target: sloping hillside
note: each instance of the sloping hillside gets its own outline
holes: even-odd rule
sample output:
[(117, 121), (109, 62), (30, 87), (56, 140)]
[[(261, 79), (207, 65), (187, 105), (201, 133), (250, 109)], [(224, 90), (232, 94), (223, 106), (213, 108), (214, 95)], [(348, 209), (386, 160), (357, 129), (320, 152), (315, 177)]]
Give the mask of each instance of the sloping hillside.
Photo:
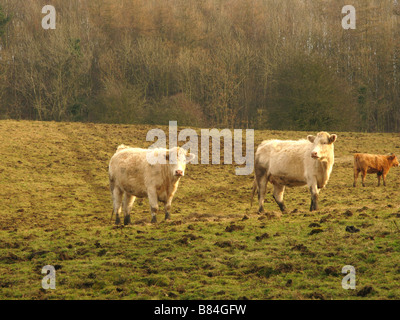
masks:
[[(152, 225), (147, 199), (137, 201), (133, 208), (132, 225), (118, 229), (110, 221), (112, 207), (107, 174), (108, 161), (120, 143), (147, 148), (146, 133), (154, 127), (146, 126), (14, 121), (0, 121), (0, 299), (78, 299), (82, 298), (123, 299), (347, 299), (372, 298), (400, 299), (400, 271), (400, 171), (394, 167), (388, 175), (386, 187), (377, 187), (376, 175), (368, 175), (366, 187), (353, 188), (352, 152), (400, 153), (399, 134), (339, 133), (335, 151), (336, 161), (329, 184), (320, 194), (320, 211), (309, 213), (309, 194), (307, 188), (288, 188), (284, 198), (290, 213), (281, 217), (269, 191), (264, 208), (274, 217), (256, 214), (257, 206), (249, 207), (253, 176), (235, 176), (234, 165), (189, 165), (172, 205), (172, 220), (165, 222), (161, 213), (158, 225)], [(256, 131), (256, 147), (262, 140), (272, 138), (293, 139), (306, 138), (307, 132)], [(49, 264), (57, 267), (56, 290), (41, 289), (42, 267)], [(341, 285), (342, 277), (341, 270), (346, 264), (356, 267), (357, 290), (344, 290)], [(352, 235), (344, 230), (352, 224), (361, 231)], [(370, 285), (374, 290), (361, 290)]]

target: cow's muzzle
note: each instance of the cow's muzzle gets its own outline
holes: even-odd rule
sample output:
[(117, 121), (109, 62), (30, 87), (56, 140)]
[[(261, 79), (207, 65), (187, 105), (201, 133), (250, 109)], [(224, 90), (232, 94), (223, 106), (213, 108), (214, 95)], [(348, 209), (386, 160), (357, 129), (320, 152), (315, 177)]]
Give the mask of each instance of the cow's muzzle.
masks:
[(184, 174), (182, 170), (176, 170), (175, 172), (175, 176), (182, 177)]
[(320, 158), (317, 153), (318, 152), (312, 152), (311, 155), (312, 158), (315, 159), (319, 159)]

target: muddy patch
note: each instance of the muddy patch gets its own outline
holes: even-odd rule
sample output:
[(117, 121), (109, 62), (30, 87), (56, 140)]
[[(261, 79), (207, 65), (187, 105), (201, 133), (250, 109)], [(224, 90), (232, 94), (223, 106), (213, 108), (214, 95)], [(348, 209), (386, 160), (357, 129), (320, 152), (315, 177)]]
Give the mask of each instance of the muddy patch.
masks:
[(256, 236), (256, 241), (261, 241), (265, 239), (268, 239), (270, 237), (268, 233), (265, 233), (260, 236)]
[(226, 227), (225, 232), (229, 232), (240, 231), (244, 229), (244, 226), (240, 226), (232, 224), (232, 225)]

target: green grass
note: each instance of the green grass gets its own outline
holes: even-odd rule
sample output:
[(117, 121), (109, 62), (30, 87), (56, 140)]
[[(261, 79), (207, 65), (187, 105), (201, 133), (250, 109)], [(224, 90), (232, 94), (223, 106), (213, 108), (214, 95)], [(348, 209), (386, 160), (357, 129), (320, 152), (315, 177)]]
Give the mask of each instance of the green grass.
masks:
[[(0, 299), (400, 299), (400, 193), (399, 168), (393, 168), (387, 177), (387, 186), (378, 188), (376, 176), (368, 175), (365, 188), (353, 188), (352, 152), (386, 153), (391, 152), (400, 153), (399, 134), (338, 133), (338, 140), (335, 144), (335, 163), (330, 181), (320, 195), (320, 211), (309, 213), (310, 197), (307, 188), (289, 188), (284, 196), (289, 213), (280, 217), (278, 208), (272, 198), (270, 185), (264, 206), (272, 218), (257, 214), (257, 206), (249, 207), (253, 176), (235, 176), (234, 165), (189, 165), (173, 202), (172, 220), (165, 222), (161, 213), (157, 224), (152, 226), (147, 199), (137, 201), (133, 208), (132, 225), (117, 229), (110, 221), (112, 204), (108, 184), (108, 161), (120, 143), (147, 148), (146, 135), (151, 126), (102, 125), (69, 123), (14, 121), (0, 121)], [(307, 132), (256, 131), (256, 146), (263, 140), (272, 138), (291, 139), (306, 138)], [(43, 290), (41, 268), (48, 264), (56, 267), (56, 290)], [(341, 268), (352, 264), (356, 269), (356, 290), (343, 290)], [(344, 230), (349, 224), (359, 228), (360, 233), (350, 234)], [(364, 286), (371, 286), (373, 291), (364, 297), (359, 294)], [(323, 232), (310, 234), (316, 228)]]

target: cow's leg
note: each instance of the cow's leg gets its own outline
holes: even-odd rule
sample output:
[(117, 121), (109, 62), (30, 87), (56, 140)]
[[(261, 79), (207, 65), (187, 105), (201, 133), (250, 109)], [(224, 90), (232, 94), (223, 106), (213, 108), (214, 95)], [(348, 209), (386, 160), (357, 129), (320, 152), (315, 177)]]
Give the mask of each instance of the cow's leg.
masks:
[(153, 191), (148, 191), (148, 197), (151, 210), (151, 212), (152, 218), (151, 223), (156, 223), (157, 221), (156, 215), (158, 211), (158, 199), (157, 194), (155, 190), (151, 190)]
[(121, 207), (123, 194), (122, 190), (121, 190), (117, 187), (115, 187), (113, 191), (113, 208), (114, 212), (116, 215), (116, 219), (115, 221), (116, 225), (119, 225), (121, 221), (120, 220)]
[(170, 218), (170, 211), (169, 213), (171, 206), (172, 205), (166, 205), (165, 208), (165, 220), (169, 220)]
[(124, 195), (123, 203), (124, 219), (124, 225), (126, 225), (130, 224), (131, 220), (130, 219), (130, 214), (132, 207), (133, 204), (136, 198), (136, 197), (132, 195), (128, 195), (126, 192)]
[(358, 178), (359, 172), (360, 172), (356, 167), (354, 170), (354, 180), (353, 187), (356, 187), (356, 182)]
[(318, 198), (319, 190), (317, 184), (315, 183), (314, 185), (310, 186), (311, 200), (311, 202), (310, 211), (318, 210)]
[(285, 187), (285, 186), (274, 184), (274, 187), (273, 196), (280, 209), (283, 212), (281, 213), (286, 213), (286, 208), (284, 204), (283, 198)]
[(383, 185), (386, 186), (386, 181), (387, 171), (385, 174), (385, 171), (382, 175), (383, 181)]
[(381, 178), (381, 174), (379, 173), (377, 173), (378, 183), (378, 188), (380, 186)]
[(258, 190), (258, 195), (259, 207), (258, 211), (259, 213), (263, 213), (264, 211), (264, 202), (267, 189), (267, 183), (268, 183), (266, 175), (262, 173), (262, 175), (256, 178)]
[(167, 201), (165, 205), (165, 220), (171, 219), (170, 218), (170, 212), (169, 212), (171, 208), (172, 199), (173, 197), (171, 196)]
[(361, 173), (362, 177), (362, 186), (365, 187), (365, 180), (367, 173), (366, 169), (365, 171), (364, 169)]

